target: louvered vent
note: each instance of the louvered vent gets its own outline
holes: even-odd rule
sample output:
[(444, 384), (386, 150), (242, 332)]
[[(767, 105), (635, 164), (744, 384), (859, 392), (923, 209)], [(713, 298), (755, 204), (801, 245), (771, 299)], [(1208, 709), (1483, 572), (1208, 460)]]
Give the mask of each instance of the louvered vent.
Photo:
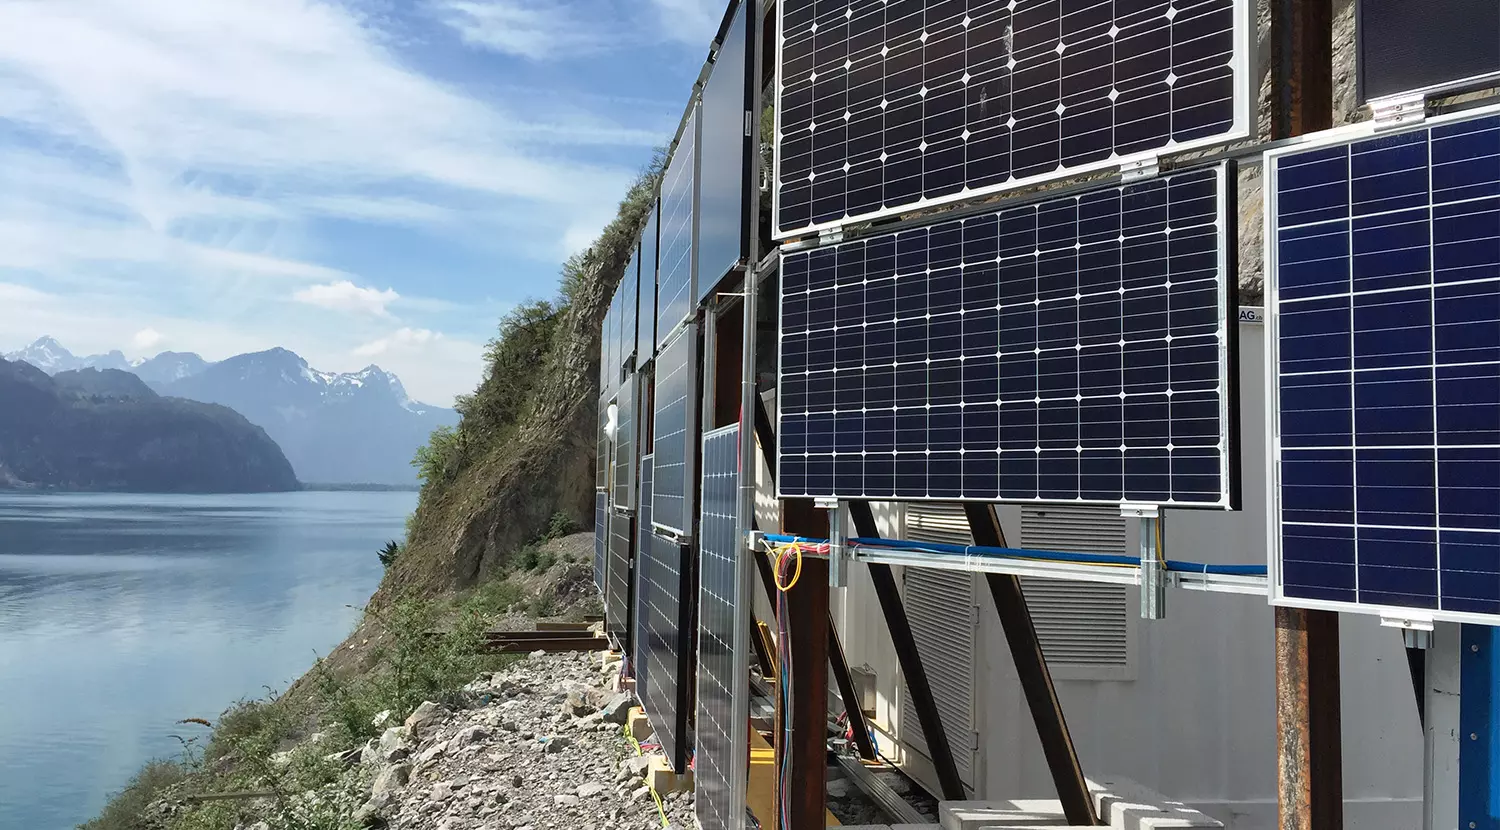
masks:
[[(1122, 668), (1129, 665), (1129, 609), (1126, 589), (1120, 585), (1023, 577), (1022, 586), (1043, 651), (1051, 667)], [(1023, 507), (1020, 547), (1069, 552), (1127, 554), (1127, 524), (1115, 509), (1089, 507)]]
[[(912, 631), (961, 780), (972, 787), (974, 780), (976, 737), (974, 726), (976, 602), (974, 575), (966, 572), (929, 569), (905, 568), (903, 597)], [(900, 738), (907, 746), (931, 758), (914, 706), (903, 684), (901, 700)], [(929, 537), (919, 541), (952, 541), (951, 537), (941, 539)], [(909, 523), (914, 510), (908, 505), (907, 515)]]

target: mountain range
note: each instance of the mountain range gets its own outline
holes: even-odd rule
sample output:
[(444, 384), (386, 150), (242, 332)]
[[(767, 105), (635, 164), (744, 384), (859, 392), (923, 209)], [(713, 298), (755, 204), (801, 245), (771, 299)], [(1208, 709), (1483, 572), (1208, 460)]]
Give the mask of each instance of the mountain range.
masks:
[(63, 370), (51, 376), (25, 362), (0, 360), (0, 488), (54, 488), (99, 491), (218, 493), (290, 491), (300, 487), (289, 461), (266, 432), (227, 407), (160, 396), (134, 375), (116, 369)]
[(23, 349), (6, 355), (7, 360), (25, 362), (51, 375), (82, 369), (118, 370), (136, 375), (156, 394), (229, 407), (263, 429), (280, 446), (301, 481), (320, 484), (416, 485), (418, 479), (410, 461), (435, 428), (458, 423), (458, 412), (412, 401), (397, 377), (373, 365), (349, 374), (317, 371), (296, 353), (280, 348), (235, 356), (211, 363), (194, 353), (164, 352), (145, 360), (129, 361), (119, 350), (79, 358), (51, 337), (42, 337)]

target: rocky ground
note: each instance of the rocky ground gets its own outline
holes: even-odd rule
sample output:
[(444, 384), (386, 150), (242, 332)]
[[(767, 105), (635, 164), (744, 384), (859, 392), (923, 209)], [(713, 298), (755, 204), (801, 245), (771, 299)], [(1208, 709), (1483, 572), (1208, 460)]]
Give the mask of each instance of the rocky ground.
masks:
[(603, 670), (599, 654), (536, 654), (512, 667), (466, 686), (466, 709), (424, 704), (401, 725), (389, 727), (380, 739), (363, 748), (358, 764), (371, 782), (369, 798), (356, 815), (365, 826), (407, 830), (521, 830), (551, 828), (629, 828), (692, 827), (690, 794), (665, 795), (661, 806), (642, 780), (646, 764), (624, 733), (623, 723), (634, 696), (607, 691), (618, 664)]

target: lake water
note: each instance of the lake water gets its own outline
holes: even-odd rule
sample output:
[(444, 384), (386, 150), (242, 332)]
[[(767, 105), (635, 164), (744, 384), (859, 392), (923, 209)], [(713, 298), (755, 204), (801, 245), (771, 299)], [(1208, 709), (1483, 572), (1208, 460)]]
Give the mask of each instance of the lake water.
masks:
[(376, 549), (403, 532), (404, 519), (416, 506), (416, 493), (306, 493), (239, 496), (37, 495), (0, 494), (0, 829), (64, 830), (92, 817), (148, 758), (177, 756), (182, 747), (171, 734), (200, 734), (202, 728), (175, 724), (186, 716), (214, 719), (233, 702), (284, 688), (351, 631), (359, 612), (382, 576)]

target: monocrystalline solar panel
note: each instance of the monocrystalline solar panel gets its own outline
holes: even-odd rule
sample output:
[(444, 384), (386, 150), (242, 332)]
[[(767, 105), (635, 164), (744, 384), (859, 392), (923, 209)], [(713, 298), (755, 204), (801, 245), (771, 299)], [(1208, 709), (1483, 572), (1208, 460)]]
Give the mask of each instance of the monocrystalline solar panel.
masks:
[(696, 277), (699, 195), (698, 172), (698, 106), (695, 100), (662, 179), (657, 314), (657, 340), (662, 345), (677, 326), (693, 314), (697, 296)]
[(739, 2), (702, 92), (699, 233), (696, 302), (702, 304), (727, 274), (749, 256), (749, 220), (752, 144), (749, 115), (754, 105), (754, 26), (747, 26), (747, 19), (758, 19), (755, 0)]
[(605, 608), (606, 633), (623, 648), (628, 649), (630, 632), (632, 571), (635, 558), (632, 517), (628, 513), (612, 512), (609, 521), (610, 527), (604, 596)]
[(737, 509), (740, 482), (739, 427), (735, 425), (704, 434), (702, 457), (703, 485), (700, 523), (697, 690), (694, 767), (695, 809), (699, 825), (706, 830), (725, 830), (744, 826), (748, 745), (749, 692), (748, 619), (738, 615), (747, 604), (745, 566), (738, 542)]
[(617, 348), (617, 361), (620, 366), (630, 368), (634, 357), (638, 335), (636, 320), (638, 305), (639, 267), (639, 244), (638, 241), (633, 255), (629, 258), (618, 287), (620, 298), (620, 317), (619, 344)]
[(781, 497), (1116, 503), (1127, 501), (1167, 505), (1232, 508), (1236, 501), (1233, 424), (1235, 347), (1233, 250), (1233, 166), (1220, 165), (1046, 199), (999, 211), (783, 256), (777, 486)]
[(637, 346), (637, 366), (643, 366), (654, 358), (657, 345), (656, 335), (657, 269), (657, 237), (659, 201), (655, 201), (649, 208), (647, 220), (640, 241), (640, 285), (637, 308), (638, 329)]
[(636, 453), (635, 392), (637, 384), (635, 373), (631, 373), (621, 385), (617, 401), (617, 424), (615, 440), (614, 477), (614, 492), (613, 503), (617, 509), (634, 510), (636, 506), (634, 502), (636, 482), (635, 471)]
[(1358, 83), (1361, 101), (1420, 91), (1437, 91), (1467, 84), (1481, 78), (1500, 78), (1500, 3), (1490, 0), (1358, 0), (1355, 27)]
[(601, 491), (596, 493), (595, 517), (594, 564), (594, 576), (596, 588), (602, 593), (606, 583), (607, 554), (609, 525), (608, 524), (609, 514), (608, 493)]
[(647, 700), (648, 670), (646, 658), (651, 597), (646, 558), (652, 545), (651, 510), (654, 457), (649, 454), (641, 457), (641, 464), (638, 520), (636, 524), (638, 565), (635, 570), (634, 581), (635, 598), (632, 607), (632, 632), (630, 656), (639, 699)]
[(610, 451), (610, 442), (607, 429), (609, 399), (601, 398), (599, 405), (598, 420), (596, 438), (596, 490), (605, 491), (609, 488), (612, 457)]
[(640, 563), (645, 590), (646, 637), (641, 652), (648, 679), (643, 700), (657, 740), (675, 770), (685, 772), (687, 757), (687, 718), (690, 702), (692, 607), (694, 598), (691, 562), (688, 548), (651, 533), (648, 544), (642, 551)]
[(655, 529), (682, 537), (690, 537), (692, 530), (695, 461), (698, 447), (697, 340), (696, 324), (690, 324), (664, 345), (657, 358), (653, 452), (655, 457), (655, 476), (653, 513), (652, 520)]
[(1333, 133), (1322, 146), (1266, 154), (1270, 378), (1268, 400), (1273, 417), (1271, 513), (1276, 595), (1284, 604), (1349, 610), (1420, 609), (1442, 619), (1494, 621), (1500, 610), (1500, 108), (1430, 120), (1422, 126), (1373, 134), (1367, 126)]
[(780, 6), (774, 228), (779, 238), (1116, 166), (1164, 152), (1177, 152), (1246, 137), (1253, 131), (1250, 82), (1253, 19), (1246, 0), (1137, 0), (1127, 3), (1043, 0), (784, 0)]

